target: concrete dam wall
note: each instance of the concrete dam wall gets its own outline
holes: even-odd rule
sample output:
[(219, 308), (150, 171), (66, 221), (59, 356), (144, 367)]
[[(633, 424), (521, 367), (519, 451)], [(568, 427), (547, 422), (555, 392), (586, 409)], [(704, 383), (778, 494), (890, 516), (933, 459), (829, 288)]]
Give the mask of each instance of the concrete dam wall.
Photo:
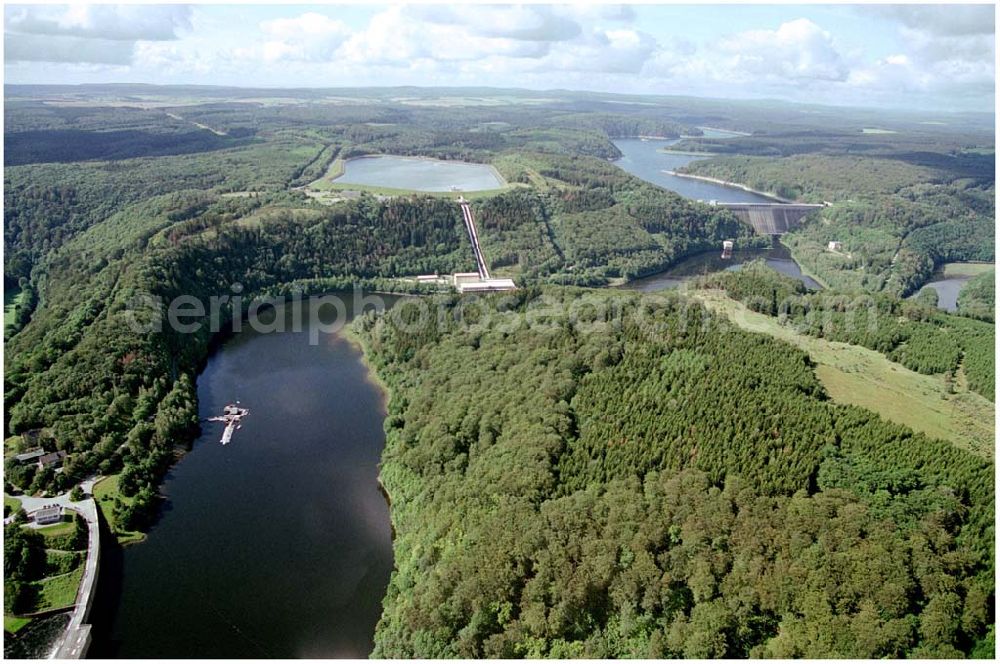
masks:
[(759, 235), (781, 235), (800, 226), (803, 218), (810, 213), (825, 206), (818, 204), (729, 204), (719, 203), (718, 207), (725, 207), (734, 213), (740, 220), (751, 225)]

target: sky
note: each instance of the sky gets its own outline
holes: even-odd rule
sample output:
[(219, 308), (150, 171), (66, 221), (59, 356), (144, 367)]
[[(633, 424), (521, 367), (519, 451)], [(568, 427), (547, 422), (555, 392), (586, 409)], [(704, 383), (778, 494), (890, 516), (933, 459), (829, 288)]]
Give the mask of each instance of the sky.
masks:
[(4, 5), (5, 83), (66, 84), (123, 82), (267, 87), (416, 86), (482, 86), (684, 95), (723, 98), (763, 98), (825, 104), (993, 113), (995, 84), (995, 14), (993, 5), (547, 5), (423, 4), (275, 5), (248, 4), (202, 5)]

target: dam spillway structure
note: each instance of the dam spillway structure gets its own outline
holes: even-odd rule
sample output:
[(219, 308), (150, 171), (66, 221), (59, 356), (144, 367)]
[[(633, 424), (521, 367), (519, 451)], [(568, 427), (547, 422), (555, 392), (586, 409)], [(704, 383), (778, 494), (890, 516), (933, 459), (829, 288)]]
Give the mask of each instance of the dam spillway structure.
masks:
[(742, 221), (752, 226), (757, 233), (763, 235), (781, 235), (801, 226), (803, 219), (809, 214), (826, 206), (819, 204), (775, 203), (746, 204), (742, 203), (716, 203), (717, 206), (730, 210)]

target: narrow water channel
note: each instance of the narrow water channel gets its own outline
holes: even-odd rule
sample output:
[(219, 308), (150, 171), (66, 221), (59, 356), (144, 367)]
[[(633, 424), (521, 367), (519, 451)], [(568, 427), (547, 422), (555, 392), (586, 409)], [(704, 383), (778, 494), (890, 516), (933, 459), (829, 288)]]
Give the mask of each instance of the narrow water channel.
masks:
[[(376, 480), (383, 443), (384, 398), (362, 361), (361, 351), (340, 335), (321, 335), (319, 345), (310, 345), (308, 323), (301, 331), (264, 334), (245, 328), (214, 352), (197, 381), (201, 418), (220, 414), (226, 404), (236, 400), (251, 411), (229, 445), (220, 445), (221, 423), (206, 423), (192, 450), (170, 471), (162, 488), (167, 500), (163, 513), (145, 542), (124, 549), (121, 588), (116, 607), (93, 619), (105, 623), (89, 655), (97, 657), (146, 658), (290, 658), (367, 657), (393, 563), (388, 508)], [(323, 307), (321, 320), (333, 321), (333, 309)]]
[(629, 282), (621, 287), (625, 289), (649, 292), (678, 287), (695, 277), (725, 270), (737, 270), (750, 261), (761, 259), (769, 266), (782, 274), (800, 280), (808, 289), (821, 290), (822, 286), (803, 272), (800, 267), (793, 259), (785, 246), (777, 244), (767, 249), (735, 250), (731, 258), (723, 259), (719, 250), (700, 253), (681, 260), (668, 270)]

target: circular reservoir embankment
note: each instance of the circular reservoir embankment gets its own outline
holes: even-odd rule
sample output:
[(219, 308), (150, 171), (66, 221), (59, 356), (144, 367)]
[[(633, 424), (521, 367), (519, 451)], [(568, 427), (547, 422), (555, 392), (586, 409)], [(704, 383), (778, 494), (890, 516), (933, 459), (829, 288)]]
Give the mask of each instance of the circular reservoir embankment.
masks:
[(457, 161), (448, 161), (422, 157), (406, 157), (390, 155), (374, 155), (349, 159), (344, 162), (344, 172), (332, 182), (337, 185), (357, 185), (367, 187), (428, 192), (466, 192), (496, 190), (504, 188), (507, 184), (492, 165)]

